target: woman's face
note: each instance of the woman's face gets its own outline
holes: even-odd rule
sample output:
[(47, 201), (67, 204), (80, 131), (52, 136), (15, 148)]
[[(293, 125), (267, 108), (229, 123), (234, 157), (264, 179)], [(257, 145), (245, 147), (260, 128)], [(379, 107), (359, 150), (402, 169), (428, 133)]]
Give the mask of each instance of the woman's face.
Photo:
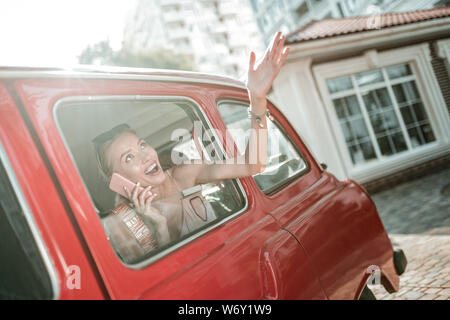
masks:
[(119, 174), (135, 183), (140, 182), (141, 186), (157, 186), (163, 183), (165, 179), (165, 175), (161, 167), (156, 151), (144, 140), (130, 132), (124, 132), (116, 138), (106, 151), (106, 159), (111, 166), (113, 171)]

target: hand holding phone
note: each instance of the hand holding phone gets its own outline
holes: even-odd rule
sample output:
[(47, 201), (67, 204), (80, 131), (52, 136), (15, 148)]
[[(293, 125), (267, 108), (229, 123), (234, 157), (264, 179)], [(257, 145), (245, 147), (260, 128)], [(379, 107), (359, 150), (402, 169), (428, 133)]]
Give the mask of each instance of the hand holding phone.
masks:
[[(113, 173), (109, 186), (110, 189), (121, 195), (126, 198), (129, 198), (126, 191), (125, 192), (124, 186), (128, 190), (130, 194), (137, 186), (136, 184), (120, 175), (116, 173)], [(140, 194), (144, 189), (144, 188), (139, 186), (136, 194)], [(149, 194), (144, 197), (147, 198), (152, 194)]]

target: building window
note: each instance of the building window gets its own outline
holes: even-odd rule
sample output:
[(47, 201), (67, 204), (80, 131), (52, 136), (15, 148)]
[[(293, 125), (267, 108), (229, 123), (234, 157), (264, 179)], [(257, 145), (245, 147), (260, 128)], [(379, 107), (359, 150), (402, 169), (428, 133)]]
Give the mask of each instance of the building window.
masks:
[(411, 150), (419, 146), (436, 141), (435, 136), (416, 84), (416, 79), (408, 63), (389, 67), (338, 78), (327, 80), (327, 85), (340, 126), (353, 164), (365, 163)]

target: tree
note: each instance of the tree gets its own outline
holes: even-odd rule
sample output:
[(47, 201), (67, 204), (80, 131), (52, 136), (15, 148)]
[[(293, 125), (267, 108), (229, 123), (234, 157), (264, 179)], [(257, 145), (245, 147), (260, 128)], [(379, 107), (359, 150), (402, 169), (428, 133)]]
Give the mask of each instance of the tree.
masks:
[(93, 45), (89, 45), (86, 47), (78, 58), (80, 64), (89, 64), (114, 65), (115, 54), (108, 41), (103, 40)]
[(195, 65), (191, 56), (173, 52), (175, 51), (160, 48), (145, 52), (139, 53), (130, 52), (122, 47), (119, 51), (114, 51), (111, 47), (108, 41), (101, 41), (93, 45), (90, 45), (84, 49), (78, 58), (80, 64), (91, 64), (110, 65), (128, 67), (155, 68), (172, 69), (195, 71)]

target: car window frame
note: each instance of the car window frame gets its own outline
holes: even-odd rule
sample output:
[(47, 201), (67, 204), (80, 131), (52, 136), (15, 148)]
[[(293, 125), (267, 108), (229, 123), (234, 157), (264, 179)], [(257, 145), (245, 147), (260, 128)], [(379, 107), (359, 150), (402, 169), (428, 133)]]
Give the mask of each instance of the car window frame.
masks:
[[(280, 131), (285, 139), (291, 143), (295, 150), (306, 165), (305, 169), (288, 178), (280, 183), (276, 184), (272, 187), (267, 190), (263, 191), (256, 182), (253, 175), (252, 178), (257, 186), (258, 190), (265, 195), (269, 197), (275, 196), (285, 189), (295, 181), (307, 174), (311, 171), (311, 166), (309, 162), (299, 146), (293, 140), (286, 130), (282, 127), (280, 122), (277, 116), (272, 113), (271, 115), (274, 119), (272, 122)], [(237, 104), (241, 104), (243, 108), (248, 108), (251, 102), (243, 100), (228, 98), (222, 98), (216, 100), (216, 104), (219, 115), (220, 104), (225, 103)], [(277, 109), (274, 103), (268, 98), (266, 98), (268, 103), (267, 107), (270, 112), (271, 107)], [(223, 122), (226, 128), (228, 129), (227, 125), (224, 120), (222, 116), (220, 115)], [(301, 141), (300, 137), (297, 138)], [(233, 141), (236, 145), (234, 138)]]
[[(52, 113), (53, 121), (61, 138), (78, 176), (82, 182), (83, 187), (98, 218), (102, 226), (101, 216), (101, 212), (96, 206), (93, 200), (81, 173), (74, 156), (65, 137), (64, 133), (58, 120), (57, 113), (60, 108), (67, 107), (70, 103), (79, 102), (84, 102), (88, 105), (89, 102), (103, 101), (127, 101), (176, 100), (190, 104), (193, 108), (193, 112), (197, 112), (208, 127), (207, 129), (212, 129), (213, 134), (215, 141), (219, 141), (217, 133), (217, 129), (213, 127), (209, 118), (199, 103), (190, 97), (179, 95), (125, 95), (99, 95), (81, 96), (75, 95), (62, 97), (55, 102), (52, 109)], [(202, 228), (197, 232), (169, 246), (164, 246), (162, 250), (136, 263), (131, 264), (124, 261), (117, 254), (109, 240), (108, 243), (115, 254), (119, 262), (127, 268), (134, 270), (142, 270), (175, 251), (187, 245), (213, 230), (218, 228), (229, 221), (236, 218), (249, 211), (249, 205), (248, 196), (239, 179), (229, 179), (234, 181), (238, 192), (242, 193), (244, 205), (242, 209), (223, 218), (216, 222)], [(221, 153), (221, 157), (226, 156), (224, 146), (219, 142), (216, 143)], [(107, 237), (106, 231), (103, 226), (102, 230)]]
[(12, 167), (5, 149), (4, 149), (2, 141), (0, 139), (0, 162), (4, 169), (8, 180), (6, 183), (10, 184), (11, 188), (14, 193), (16, 202), (19, 207), (22, 211), (24, 219), (27, 225), (27, 227), (35, 243), (40, 259), (41, 259), (50, 282), (51, 290), (51, 300), (58, 300), (61, 294), (59, 284), (60, 286), (60, 280), (52, 262), (51, 258), (32, 213), (29, 207)]

